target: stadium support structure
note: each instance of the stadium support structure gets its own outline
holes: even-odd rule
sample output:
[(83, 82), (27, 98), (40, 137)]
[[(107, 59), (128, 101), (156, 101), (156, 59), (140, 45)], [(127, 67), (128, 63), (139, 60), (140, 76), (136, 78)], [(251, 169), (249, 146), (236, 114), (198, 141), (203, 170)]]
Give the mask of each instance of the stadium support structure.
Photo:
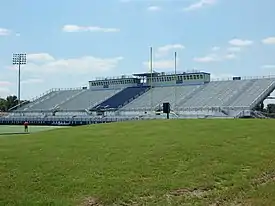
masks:
[(43, 123), (56, 122), (60, 121), (73, 122), (76, 124), (96, 122), (105, 122), (120, 121), (132, 119), (157, 119), (166, 117), (162, 112), (162, 105), (165, 101), (170, 103), (173, 114), (170, 118), (230, 118), (253, 117), (264, 118), (260, 114), (254, 111), (254, 108), (265, 100), (275, 90), (275, 77), (270, 76), (261, 78), (245, 78), (235, 77), (231, 80), (215, 81), (210, 81), (210, 73), (194, 71), (190, 72), (180, 72), (176, 71), (171, 73), (157, 72), (153, 71), (149, 73), (134, 74), (131, 76), (124, 76), (109, 78), (98, 78), (89, 82), (89, 87), (69, 89), (56, 89), (52, 90), (24, 105), (12, 109), (6, 116), (2, 117), (0, 123), (10, 123), (15, 122), (19, 123), (26, 120)]

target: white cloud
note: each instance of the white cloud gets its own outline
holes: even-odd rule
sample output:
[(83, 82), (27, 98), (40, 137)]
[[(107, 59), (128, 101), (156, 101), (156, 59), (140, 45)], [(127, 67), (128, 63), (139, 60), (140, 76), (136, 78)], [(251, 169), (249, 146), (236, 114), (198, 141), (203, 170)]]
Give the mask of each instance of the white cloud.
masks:
[(233, 39), (229, 41), (229, 44), (237, 47), (249, 46), (253, 44), (253, 41), (249, 40), (235, 39)]
[(213, 46), (211, 50), (214, 51), (219, 51), (220, 49), (220, 47), (215, 46), (214, 48)]
[(6, 36), (11, 34), (11, 31), (8, 29), (4, 28), (0, 28), (0, 36)]
[(240, 52), (241, 50), (241, 48), (239, 47), (229, 47), (227, 50), (230, 52)]
[(230, 54), (228, 54), (223, 57), (226, 59), (235, 59), (236, 57), (236, 55), (232, 53)]
[(263, 65), (262, 68), (265, 69), (275, 69), (275, 65)]
[[(153, 61), (153, 69), (170, 69), (174, 68), (175, 63), (174, 60), (159, 60), (157, 61)], [(144, 67), (149, 68), (150, 68), (150, 62), (143, 62)], [(179, 64), (179, 59), (178, 62)]]
[(33, 84), (42, 83), (45, 81), (43, 79), (37, 78), (30, 78), (32, 79), (27, 79), (20, 82), (23, 84)]
[[(205, 63), (214, 62), (218, 62), (222, 61), (231, 60), (237, 58), (237, 53), (241, 51), (243, 49), (240, 47), (234, 46), (229, 47), (227, 48), (223, 48), (216, 46), (215, 46), (211, 48), (211, 53), (204, 56), (192, 58), (196, 62)], [(240, 46), (240, 44), (243, 45), (248, 45), (248, 40), (241, 40), (235, 39), (230, 41), (231, 44), (237, 44)]]
[(192, 4), (185, 8), (183, 9), (186, 11), (196, 10), (202, 8), (206, 6), (210, 6), (216, 4), (217, 2), (217, 0), (200, 0)]
[[(36, 74), (54, 74), (58, 73), (63, 74), (91, 74), (95, 75), (112, 70), (112, 69), (116, 68), (120, 61), (123, 60), (123, 57), (105, 58), (100, 58), (92, 56), (85, 56), (83, 57), (67, 59), (60, 59), (52, 58), (55, 60), (42, 62), (40, 63), (34, 62), (30, 62), (26, 65), (22, 66), (22, 70), (29, 73)], [(10, 67), (10, 69), (15, 70), (17, 70), (17, 67)]]
[(172, 51), (181, 50), (185, 48), (184, 45), (180, 44), (167, 44), (169, 45), (162, 46), (158, 48), (157, 49), (155, 56), (157, 57), (161, 57), (166, 56)]
[(121, 31), (117, 28), (107, 28), (95, 26), (86, 26), (70, 25), (64, 25), (62, 29), (65, 32), (117, 32)]
[(55, 60), (54, 57), (47, 53), (37, 53), (33, 54), (27, 54), (27, 60), (31, 62), (42, 62), (49, 61), (53, 61)]
[(5, 87), (0, 87), (0, 98), (6, 98), (7, 96), (11, 94), (11, 92), (9, 88)]
[(262, 42), (264, 44), (275, 44), (275, 37), (270, 37), (263, 39)]
[(0, 81), (0, 87), (10, 86), (12, 83), (8, 81)]
[(197, 62), (205, 63), (214, 62), (220, 61), (220, 58), (215, 54), (211, 54), (201, 57), (195, 57), (193, 60)]
[(9, 88), (10, 85), (11, 87), (12, 83), (9, 81), (0, 81), (0, 98), (6, 98), (9, 94), (10, 96), (11, 92)]
[(226, 54), (219, 54), (213, 53), (205, 56), (199, 57), (195, 57), (193, 60), (196, 62), (204, 63), (217, 62), (227, 60), (235, 59), (236, 57), (236, 55), (232, 53)]
[(159, 11), (162, 9), (158, 6), (150, 6), (146, 9), (149, 11)]

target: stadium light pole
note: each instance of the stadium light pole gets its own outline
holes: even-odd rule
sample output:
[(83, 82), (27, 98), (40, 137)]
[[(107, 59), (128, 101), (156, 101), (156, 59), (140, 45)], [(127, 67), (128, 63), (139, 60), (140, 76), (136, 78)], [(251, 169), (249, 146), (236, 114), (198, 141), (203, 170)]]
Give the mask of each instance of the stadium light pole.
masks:
[(19, 104), (18, 104), (20, 108), (21, 100), (21, 90), (20, 92), (21, 88), (21, 65), (25, 65), (27, 62), (27, 55), (24, 53), (14, 53), (13, 56), (13, 65), (18, 65), (18, 100)]

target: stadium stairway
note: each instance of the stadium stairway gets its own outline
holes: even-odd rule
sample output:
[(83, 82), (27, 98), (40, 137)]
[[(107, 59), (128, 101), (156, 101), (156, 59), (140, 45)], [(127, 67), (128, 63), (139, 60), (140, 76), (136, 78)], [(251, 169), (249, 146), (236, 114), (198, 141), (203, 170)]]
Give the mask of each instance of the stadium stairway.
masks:
[(259, 79), (254, 82), (251, 86), (250, 88), (249, 88), (240, 95), (235, 101), (231, 103), (230, 107), (240, 108), (241, 109), (234, 112), (233, 110), (230, 115), (237, 117), (235, 118), (240, 118), (244, 116), (249, 116), (248, 113), (252, 114), (251, 113), (251, 109), (252, 111), (256, 106), (264, 101), (275, 89), (275, 79), (273, 78), (271, 79)]
[(262, 92), (250, 105), (251, 110), (252, 109), (254, 108), (261, 103), (274, 91), (275, 91), (275, 79), (270, 79), (270, 83), (267, 88), (263, 91)]
[(107, 99), (101, 103), (97, 105), (91, 109), (93, 111), (102, 110), (116, 110), (127, 104), (137, 98), (141, 95), (148, 91), (151, 88), (148, 86), (141, 86), (139, 87), (128, 87), (119, 92), (111, 97)]

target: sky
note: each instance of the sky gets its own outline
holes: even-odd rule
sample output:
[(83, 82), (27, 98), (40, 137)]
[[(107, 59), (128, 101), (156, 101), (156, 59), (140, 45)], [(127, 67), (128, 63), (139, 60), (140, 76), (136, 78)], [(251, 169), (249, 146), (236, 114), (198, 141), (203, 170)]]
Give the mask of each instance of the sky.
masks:
[(12, 65), (12, 53), (27, 53), (27, 64), (21, 68), (21, 99), (30, 99), (39, 95), (52, 88), (70, 88), (87, 86), (89, 80), (99, 77), (111, 77), (149, 71), (148, 63), (149, 59), (149, 48), (153, 47), (153, 69), (160, 72), (169, 72), (174, 70), (174, 52), (177, 52), (178, 62), (177, 69), (181, 71), (199, 70), (211, 73), (212, 78), (226, 78), (234, 76), (258, 76), (275, 75), (275, 0), (269, 0), (110, 0), (49, 0), (45, 1), (23, 0), (11, 0), (1, 2), (0, 13), (0, 98), (12, 94), (17, 95), (18, 75), (18, 68)]

